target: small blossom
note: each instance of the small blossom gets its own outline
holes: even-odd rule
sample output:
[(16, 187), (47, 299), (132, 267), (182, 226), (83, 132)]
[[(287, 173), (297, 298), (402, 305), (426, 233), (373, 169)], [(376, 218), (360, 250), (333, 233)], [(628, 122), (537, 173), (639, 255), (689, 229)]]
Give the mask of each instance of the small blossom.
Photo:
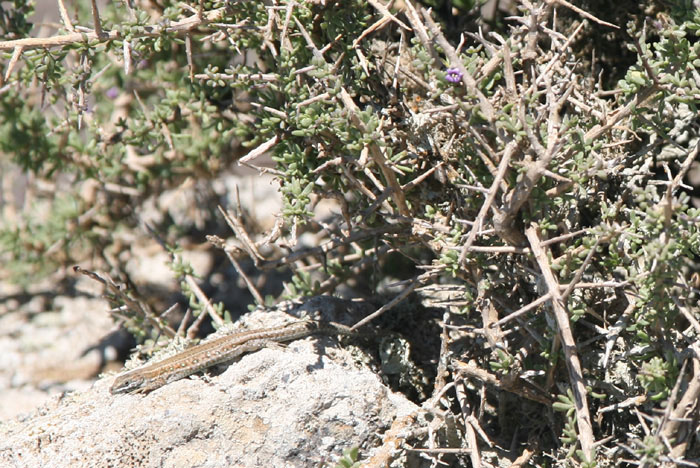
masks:
[(110, 99), (115, 99), (119, 96), (120, 90), (115, 86), (114, 86), (110, 88), (105, 92), (106, 97)]
[(459, 69), (452, 67), (447, 69), (445, 79), (450, 82), (453, 83), (459, 83), (461, 80), (463, 75)]

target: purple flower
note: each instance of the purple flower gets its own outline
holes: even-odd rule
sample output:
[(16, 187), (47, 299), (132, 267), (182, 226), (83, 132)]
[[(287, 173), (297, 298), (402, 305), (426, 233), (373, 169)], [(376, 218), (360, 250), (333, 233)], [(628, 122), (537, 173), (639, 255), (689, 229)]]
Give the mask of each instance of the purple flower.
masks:
[(459, 83), (461, 80), (463, 75), (459, 69), (454, 67), (452, 67), (447, 69), (446, 73), (445, 78), (448, 82), (455, 83)]
[(105, 94), (109, 99), (115, 99), (119, 96), (120, 90), (115, 86), (113, 86), (106, 91)]

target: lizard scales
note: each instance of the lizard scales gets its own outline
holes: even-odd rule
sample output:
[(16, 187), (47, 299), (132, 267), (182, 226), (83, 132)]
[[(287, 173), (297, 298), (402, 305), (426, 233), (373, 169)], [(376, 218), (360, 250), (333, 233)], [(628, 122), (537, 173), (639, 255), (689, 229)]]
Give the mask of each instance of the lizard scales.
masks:
[(145, 393), (213, 366), (233, 359), (243, 354), (261, 349), (271, 343), (284, 343), (316, 334), (336, 335), (352, 333), (348, 327), (331, 322), (305, 320), (278, 327), (248, 330), (217, 338), (192, 347), (161, 361), (132, 370), (118, 376), (115, 380), (110, 390), (112, 394), (129, 393)]

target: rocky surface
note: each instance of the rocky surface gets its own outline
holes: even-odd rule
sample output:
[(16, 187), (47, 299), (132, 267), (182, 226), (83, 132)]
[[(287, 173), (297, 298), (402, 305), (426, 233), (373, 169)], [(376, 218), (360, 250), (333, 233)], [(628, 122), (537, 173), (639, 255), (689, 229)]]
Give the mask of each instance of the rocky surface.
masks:
[[(359, 446), (365, 456), (381, 442), (380, 437), (395, 418), (414, 412), (417, 408), (402, 396), (392, 393), (373, 372), (360, 364), (355, 347), (332, 337), (310, 337), (282, 347), (271, 347), (244, 356), (218, 376), (185, 378), (144, 395), (111, 395), (109, 391), (114, 373), (98, 380), (93, 387), (56, 396), (37, 411), (0, 425), (0, 466), (50, 466), (59, 467), (92, 466), (228, 466), (314, 466), (325, 460), (329, 465), (340, 457), (344, 448)], [(292, 311), (296, 315), (321, 311), (324, 319), (335, 319), (348, 311), (339, 300), (317, 299)], [(249, 327), (275, 326), (291, 317), (279, 309), (273, 312), (254, 311), (240, 321)]]

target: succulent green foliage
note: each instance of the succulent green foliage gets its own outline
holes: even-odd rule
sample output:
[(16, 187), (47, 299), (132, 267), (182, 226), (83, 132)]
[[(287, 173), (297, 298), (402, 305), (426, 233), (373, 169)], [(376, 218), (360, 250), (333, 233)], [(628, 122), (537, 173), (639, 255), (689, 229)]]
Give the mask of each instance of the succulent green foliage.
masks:
[(678, 373), (673, 363), (666, 361), (659, 356), (655, 356), (642, 364), (637, 377), (644, 389), (649, 392), (651, 400), (658, 401), (668, 398), (678, 375)]
[(335, 468), (358, 468), (362, 465), (359, 460), (359, 447), (354, 447), (343, 450), (343, 456), (338, 462), (335, 466)]
[(0, 36), (10, 39), (15, 39), (25, 37), (32, 30), (33, 24), (27, 20), (35, 12), (35, 2), (24, 0), (13, 0), (10, 2), (2, 2), (5, 4), (0, 4)]
[[(38, 207), (34, 213), (34, 217), (27, 219), (23, 225), (14, 227), (8, 227), (0, 229), (0, 243), (5, 253), (13, 256), (17, 261), (5, 265), (6, 270), (13, 274), (20, 284), (25, 286), (31, 284), (36, 276), (41, 276), (52, 272), (52, 265), (43, 261), (44, 252), (50, 249), (55, 251), (57, 256), (63, 256), (67, 258), (70, 251), (77, 248), (83, 248), (90, 243), (90, 239), (94, 237), (94, 233), (87, 231), (77, 223), (77, 217), (80, 212), (80, 202), (67, 193), (55, 198), (47, 210)], [(23, 239), (31, 239), (24, 243)]]
[[(669, 403), (687, 349), (699, 335), (690, 317), (697, 317), (698, 286), (692, 281), (700, 256), (699, 209), (694, 206), (687, 176), (698, 141), (697, 98), (700, 94), (700, 13), (690, 0), (677, 1), (643, 21), (618, 16), (615, 24), (626, 25), (636, 62), (620, 75), (603, 77), (617, 86), (605, 90), (590, 70), (619, 66), (611, 61), (584, 65), (594, 54), (572, 36), (589, 28), (577, 14), (573, 23), (559, 23), (552, 7), (539, 1), (531, 12), (525, 4), (491, 21), (481, 18), (478, 1), (432, 2), (438, 12), (461, 10), (460, 17), (443, 16), (421, 30), (404, 10), (385, 22), (370, 2), (233, 2), (159, 1), (156, 11), (110, 2), (100, 9), (103, 38), (81, 31), (79, 41), (23, 50), (0, 93), (0, 152), (34, 178), (60, 181), (61, 195), (43, 194), (25, 218), (5, 221), (0, 232), (0, 252), (6, 270), (21, 278), (115, 249), (110, 258), (122, 258), (129, 247), (113, 242), (113, 233), (134, 230), (143, 201), (180, 185), (187, 178), (205, 180), (231, 168), (244, 150), (269, 154), (283, 202), (276, 233), (254, 233), (256, 247), (271, 247), (256, 263), (290, 267), (293, 274), (283, 294), (288, 298), (351, 290), (370, 297), (398, 279), (414, 278), (421, 296), (441, 305), (449, 330), (473, 330), (472, 347), (447, 346), (440, 359), (469, 361), (494, 379), (512, 379), (509, 391), (519, 390), (521, 372), (538, 391), (549, 395), (574, 387), (565, 350), (577, 350), (590, 411), (646, 394), (638, 409), (653, 414)], [(604, 450), (584, 453), (573, 389), (553, 403), (560, 440), (548, 442), (582, 465), (593, 466)], [(545, 258), (564, 297), (562, 303), (575, 343), (564, 343), (550, 299), (522, 311), (551, 290), (524, 234), (535, 222)], [(0, 5), (0, 32), (6, 41), (37, 34), (27, 19), (32, 9), (21, 1)], [(596, 440), (622, 440), (640, 421), (606, 411), (613, 424), (592, 427)], [(385, 367), (402, 377), (411, 362), (408, 344), (384, 349)], [(663, 453), (652, 437), (629, 449), (640, 459), (658, 461)], [(206, 307), (185, 280), (181, 287), (196, 314)], [(75, 24), (92, 22), (88, 2), (76, 2)], [(172, 267), (180, 279), (195, 275), (190, 266), (175, 260)], [(485, 408), (498, 408), (503, 396), (484, 392)], [(457, 294), (433, 299), (430, 290), (453, 287)], [(312, 230), (319, 245), (306, 246), (299, 238)], [(496, 439), (502, 429), (493, 423), (485, 429)], [(358, 458), (350, 452), (341, 466), (354, 466)], [(5, 49), (2, 59), (9, 64), (17, 50)], [(322, 219), (318, 214), (322, 201), (332, 205)], [(625, 375), (612, 372), (621, 362), (629, 366)], [(289, 262), (274, 263), (291, 250)]]

